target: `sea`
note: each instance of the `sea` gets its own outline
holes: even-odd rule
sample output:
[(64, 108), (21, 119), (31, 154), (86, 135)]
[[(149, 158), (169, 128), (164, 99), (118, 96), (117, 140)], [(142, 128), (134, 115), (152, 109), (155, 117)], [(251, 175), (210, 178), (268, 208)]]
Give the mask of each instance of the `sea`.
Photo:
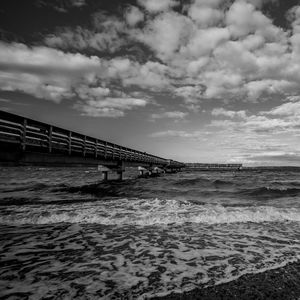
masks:
[(125, 172), (123, 181), (101, 182), (102, 174), (95, 168), (0, 167), (0, 299), (148, 299), (210, 287), (234, 281), (247, 274), (257, 274), (280, 268), (300, 260), (300, 168), (255, 168), (238, 171), (206, 171), (188, 170), (172, 174), (162, 174), (158, 177), (138, 178), (137, 170), (129, 169)]

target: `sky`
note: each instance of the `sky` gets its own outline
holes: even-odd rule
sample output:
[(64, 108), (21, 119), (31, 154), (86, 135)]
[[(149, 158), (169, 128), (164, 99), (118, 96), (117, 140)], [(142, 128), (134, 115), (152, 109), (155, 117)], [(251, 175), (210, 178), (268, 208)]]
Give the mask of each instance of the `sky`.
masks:
[(220, 163), (242, 163), (247, 166), (266, 165), (291, 165), (300, 166), (300, 0), (141, 0), (120, 1), (112, 0), (1, 0), (0, 9), (0, 109), (35, 119), (85, 134), (163, 157), (185, 162)]

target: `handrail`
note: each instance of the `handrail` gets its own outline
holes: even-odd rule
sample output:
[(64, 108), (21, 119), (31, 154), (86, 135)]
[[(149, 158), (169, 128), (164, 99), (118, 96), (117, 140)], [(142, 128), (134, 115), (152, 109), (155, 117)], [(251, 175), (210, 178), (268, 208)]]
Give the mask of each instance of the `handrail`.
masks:
[(166, 159), (133, 149), (132, 149), (106, 141), (54, 126), (0, 110), (0, 141), (16, 143), (21, 144), (24, 151), (28, 147), (41, 147), (42, 149), (47, 148), (49, 152), (58, 151), (63, 151), (67, 154), (72, 154), (72, 152), (80, 153), (84, 156), (88, 156), (109, 158), (115, 160), (145, 162), (164, 165), (165, 166), (176, 166), (181, 167), (185, 165), (176, 161)]

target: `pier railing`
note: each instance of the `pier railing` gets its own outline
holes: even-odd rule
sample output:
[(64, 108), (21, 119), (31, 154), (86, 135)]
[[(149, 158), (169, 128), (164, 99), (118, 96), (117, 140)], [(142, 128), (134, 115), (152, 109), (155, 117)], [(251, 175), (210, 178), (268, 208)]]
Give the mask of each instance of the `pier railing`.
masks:
[(114, 160), (140, 162), (145, 162), (151, 164), (167, 165), (178, 167), (183, 166), (183, 164), (175, 161), (166, 159), (153, 155), (116, 144), (92, 137), (51, 125), (31, 119), (23, 117), (0, 110), (0, 141), (6, 143), (11, 143), (18, 144), (23, 151), (33, 151), (53, 153), (62, 153), (68, 155), (77, 155), (87, 157), (99, 158), (109, 160)]

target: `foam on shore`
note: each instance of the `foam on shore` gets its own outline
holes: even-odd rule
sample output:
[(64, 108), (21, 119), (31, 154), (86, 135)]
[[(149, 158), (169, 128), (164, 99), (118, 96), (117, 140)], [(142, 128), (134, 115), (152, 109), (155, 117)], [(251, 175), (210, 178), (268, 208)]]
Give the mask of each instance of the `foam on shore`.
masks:
[(252, 222), (256, 223), (269, 222), (280, 222), (289, 221), (300, 222), (300, 208), (282, 208), (270, 206), (237, 206), (205, 205), (201, 205), (187, 201), (150, 199), (118, 199), (118, 201), (108, 201), (84, 203), (80, 203), (68, 205), (40, 205), (24, 207), (17, 206), (6, 208), (10, 213), (6, 213), (4, 208), (0, 215), (0, 224), (14, 225), (33, 224), (74, 223), (112, 225), (135, 225), (174, 224), (180, 224), (188, 222), (208, 224), (239, 223)]

